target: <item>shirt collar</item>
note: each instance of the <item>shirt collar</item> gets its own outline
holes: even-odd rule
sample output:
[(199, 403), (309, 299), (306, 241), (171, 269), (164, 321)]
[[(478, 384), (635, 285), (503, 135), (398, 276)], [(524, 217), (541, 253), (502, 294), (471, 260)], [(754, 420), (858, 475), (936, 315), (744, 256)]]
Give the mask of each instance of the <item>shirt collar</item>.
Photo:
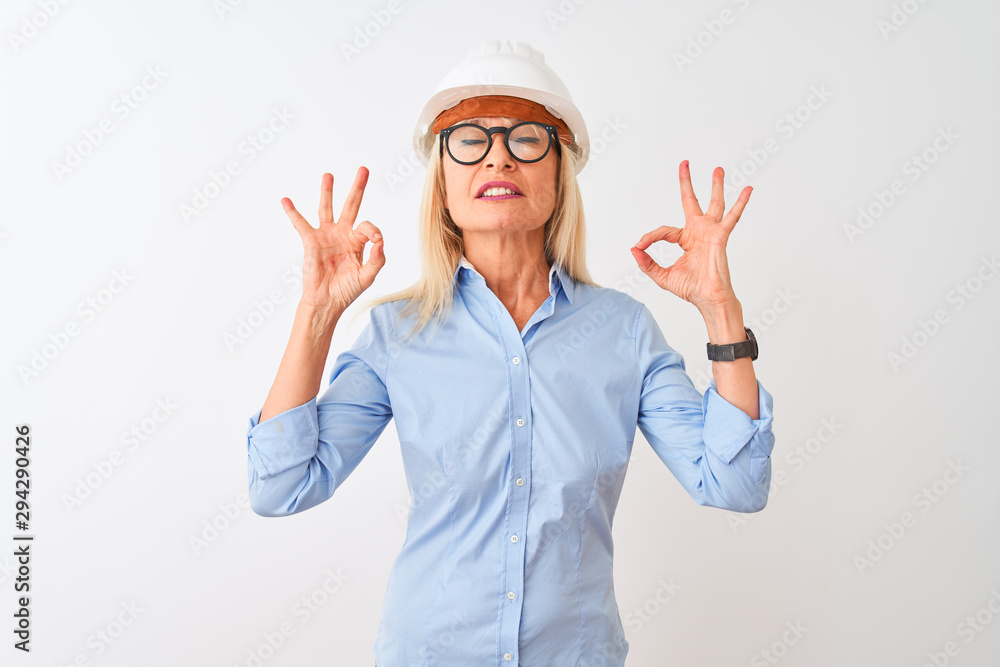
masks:
[[(557, 296), (560, 289), (572, 305), (575, 283), (571, 276), (567, 273), (561, 264), (557, 262), (553, 262), (549, 272), (549, 279), (550, 293)], [(477, 276), (482, 277), (475, 268), (466, 258), (463, 253), (460, 257), (458, 266), (453, 276), (453, 280), (457, 280), (461, 271), (464, 269), (468, 272), (474, 273)]]

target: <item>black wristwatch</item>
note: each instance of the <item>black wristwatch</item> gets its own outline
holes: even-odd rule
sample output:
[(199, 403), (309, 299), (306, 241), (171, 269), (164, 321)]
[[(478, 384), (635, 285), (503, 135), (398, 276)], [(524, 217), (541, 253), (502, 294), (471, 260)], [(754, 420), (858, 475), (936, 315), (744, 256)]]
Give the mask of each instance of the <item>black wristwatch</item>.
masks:
[(744, 327), (748, 339), (737, 343), (720, 345), (707, 344), (708, 359), (712, 361), (733, 361), (738, 358), (749, 357), (753, 360), (758, 359), (758, 348), (756, 340), (753, 333), (748, 327)]

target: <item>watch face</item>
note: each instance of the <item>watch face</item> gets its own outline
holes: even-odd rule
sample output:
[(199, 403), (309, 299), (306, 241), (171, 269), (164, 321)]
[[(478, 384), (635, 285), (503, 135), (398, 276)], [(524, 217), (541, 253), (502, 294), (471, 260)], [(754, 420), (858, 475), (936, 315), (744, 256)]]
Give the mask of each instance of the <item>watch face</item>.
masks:
[(745, 330), (751, 343), (752, 350), (751, 361), (758, 359), (758, 346), (757, 341), (750, 328), (746, 327), (745, 326)]

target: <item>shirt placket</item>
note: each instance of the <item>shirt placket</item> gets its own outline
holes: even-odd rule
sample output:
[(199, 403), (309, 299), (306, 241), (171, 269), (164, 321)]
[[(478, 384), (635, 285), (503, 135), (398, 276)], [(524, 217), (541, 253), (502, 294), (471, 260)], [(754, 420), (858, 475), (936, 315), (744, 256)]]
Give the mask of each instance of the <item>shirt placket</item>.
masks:
[(517, 330), (513, 320), (500, 300), (489, 290), (481, 276), (477, 276), (476, 290), (490, 305), (493, 310), (504, 355), (504, 361), (511, 391), (510, 399), (512, 427), (512, 437), (510, 459), (511, 472), (507, 498), (507, 516), (504, 539), (500, 626), (498, 634), (498, 665), (517, 665), (519, 660), (518, 642), (524, 584), (524, 570), (528, 505), (531, 481), (532, 415), (526, 346), (537, 330), (537, 325), (553, 313), (556, 293), (554, 278), (550, 277), (550, 297), (525, 325), (525, 339)]
[(530, 392), (527, 362), (524, 344), (508, 314), (504, 312), (506, 319), (500, 318), (508, 375), (510, 379), (511, 397), (512, 440), (510, 460), (511, 472), (508, 491), (508, 522), (506, 526), (506, 545), (504, 560), (500, 638), (501, 665), (518, 665), (518, 638), (524, 586), (524, 558), (526, 543), (527, 512), (530, 487), (531, 417)]
[(504, 602), (501, 623), (501, 665), (518, 665), (518, 638), (524, 588), (524, 570), (529, 499), (531, 484), (532, 410), (526, 346), (537, 331), (538, 325), (552, 314), (556, 294), (552, 294), (526, 325), (523, 339), (505, 309), (500, 319), (501, 329), (510, 379), (513, 432), (511, 455), (511, 473), (508, 492), (509, 522), (507, 528), (508, 540), (504, 563)]

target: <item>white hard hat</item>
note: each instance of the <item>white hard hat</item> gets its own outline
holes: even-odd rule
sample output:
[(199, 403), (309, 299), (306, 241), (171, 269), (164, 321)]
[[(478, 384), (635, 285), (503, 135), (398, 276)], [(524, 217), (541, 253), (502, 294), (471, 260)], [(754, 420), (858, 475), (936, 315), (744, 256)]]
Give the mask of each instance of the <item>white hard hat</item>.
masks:
[(450, 71), (441, 81), (419, 115), (414, 132), (414, 148), (419, 159), (427, 167), (435, 138), (432, 128), (435, 118), (442, 112), (469, 98), (487, 95), (502, 95), (522, 98), (544, 105), (548, 111), (565, 122), (573, 135), (569, 149), (577, 156), (576, 173), (581, 172), (589, 157), (589, 138), (583, 118), (573, 101), (564, 83), (544, 61), (544, 55), (524, 42), (490, 41), (470, 51), (467, 60)]

